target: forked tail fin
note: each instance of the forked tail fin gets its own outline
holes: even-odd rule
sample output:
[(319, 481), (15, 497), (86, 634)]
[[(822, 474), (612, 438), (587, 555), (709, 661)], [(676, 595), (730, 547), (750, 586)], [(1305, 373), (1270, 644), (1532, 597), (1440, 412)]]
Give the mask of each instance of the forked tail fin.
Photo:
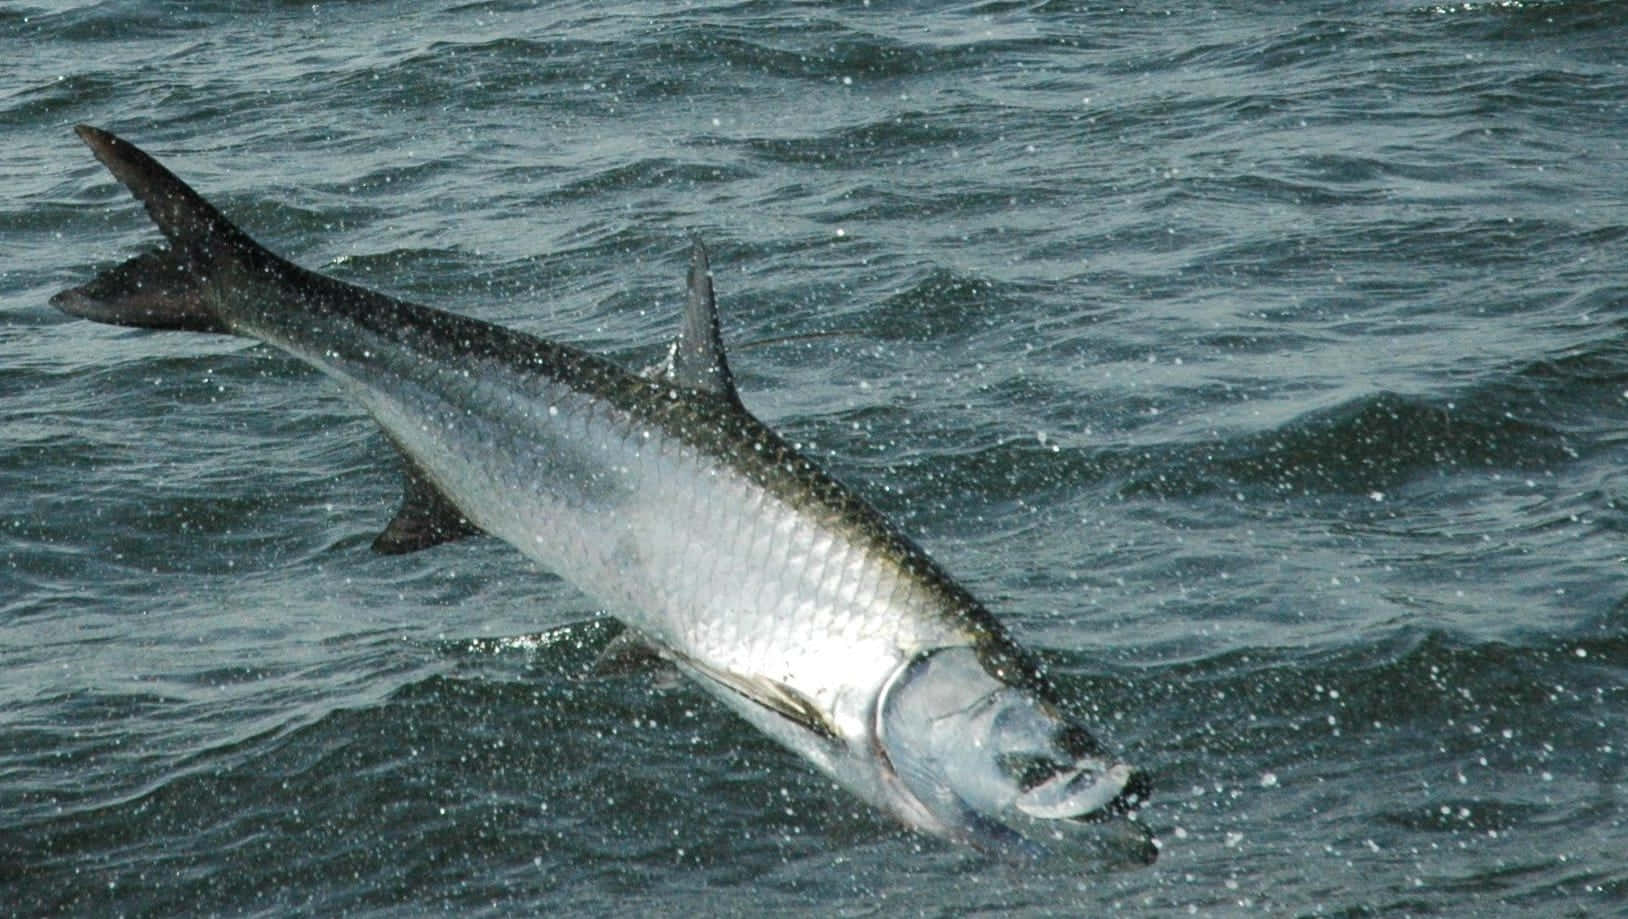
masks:
[(57, 293), (49, 302), (68, 313), (100, 322), (139, 327), (228, 333), (233, 330), (216, 308), (210, 289), (224, 267), (274, 269), (278, 260), (230, 222), (211, 204), (149, 155), (113, 134), (82, 124), (74, 129), (95, 155), (142, 204), (167, 239), (168, 247), (145, 253), (99, 275), (89, 283)]

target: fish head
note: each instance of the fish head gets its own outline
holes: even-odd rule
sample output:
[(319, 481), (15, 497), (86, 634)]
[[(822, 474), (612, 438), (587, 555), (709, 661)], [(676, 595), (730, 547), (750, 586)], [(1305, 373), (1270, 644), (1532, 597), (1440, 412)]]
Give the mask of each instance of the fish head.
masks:
[(907, 797), (894, 810), (911, 815), (923, 829), (1006, 856), (1083, 857), (1109, 865), (1151, 863), (1158, 852), (1147, 830), (1131, 818), (1150, 791), (1146, 774), (1108, 755), (1084, 727), (1031, 690), (1008, 683), (989, 671), (974, 647), (950, 646), (922, 652), (896, 670), (877, 702), (876, 738), (895, 776), (895, 793)]

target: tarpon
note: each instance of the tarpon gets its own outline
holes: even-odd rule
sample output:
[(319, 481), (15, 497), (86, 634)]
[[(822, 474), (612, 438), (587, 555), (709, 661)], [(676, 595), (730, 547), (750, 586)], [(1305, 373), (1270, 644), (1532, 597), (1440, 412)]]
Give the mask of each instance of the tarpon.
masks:
[(806, 458), (743, 407), (726, 361), (705, 249), (693, 243), (684, 318), (664, 368), (639, 375), (577, 348), (390, 297), (306, 270), (266, 250), (150, 156), (110, 133), (82, 125), (75, 131), (143, 205), (168, 242), (53, 297), (52, 304), (73, 315), (111, 324), (241, 335), (282, 349), (333, 377), (377, 421), (405, 461), (402, 506), (373, 545), (382, 552), (410, 552), (479, 532), (497, 537), (581, 589), (627, 627), (607, 656), (635, 646), (673, 665), (712, 696), (860, 797), (921, 832), (1008, 855), (1086, 852), (1112, 861), (1153, 861), (1156, 846), (1134, 815), (1150, 787), (1143, 773), (1112, 757), (1066, 709), (1038, 663), (978, 601), (869, 504)]

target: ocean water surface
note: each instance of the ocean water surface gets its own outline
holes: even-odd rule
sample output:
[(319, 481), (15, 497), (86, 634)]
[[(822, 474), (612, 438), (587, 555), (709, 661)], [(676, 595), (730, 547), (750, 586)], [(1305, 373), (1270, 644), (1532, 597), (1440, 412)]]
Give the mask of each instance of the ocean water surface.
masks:
[[(180, 3), (0, 5), (0, 801), (0, 900), (9, 914), (417, 914), (1218, 915), (1624, 915), (1628, 891), (1628, 17), (1619, 3), (1115, 3)], [(159, 239), (141, 210), (70, 133), (81, 121), (113, 130), (152, 152), (270, 248), (335, 277), (648, 365), (674, 332), (691, 234), (709, 242), (732, 362), (748, 406), (901, 524), (1044, 658), (1100, 736), (1153, 773), (1158, 863), (1138, 870), (1004, 864), (912, 834), (848, 796), (693, 688), (577, 678), (611, 630), (601, 609), (495, 540), (472, 540), (398, 558), (367, 551), (400, 493), (395, 456), (368, 420), (313, 370), (243, 340), (114, 329), (62, 316), (46, 300)]]

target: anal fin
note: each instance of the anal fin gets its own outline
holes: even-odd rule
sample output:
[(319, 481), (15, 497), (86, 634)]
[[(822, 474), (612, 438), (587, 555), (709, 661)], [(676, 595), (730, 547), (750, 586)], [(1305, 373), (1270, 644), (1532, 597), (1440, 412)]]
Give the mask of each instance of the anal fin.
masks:
[(425, 475), (410, 459), (405, 462), (404, 498), (398, 512), (372, 544), (373, 550), (385, 554), (405, 554), (481, 533), (480, 529), (468, 520), (464, 515)]

